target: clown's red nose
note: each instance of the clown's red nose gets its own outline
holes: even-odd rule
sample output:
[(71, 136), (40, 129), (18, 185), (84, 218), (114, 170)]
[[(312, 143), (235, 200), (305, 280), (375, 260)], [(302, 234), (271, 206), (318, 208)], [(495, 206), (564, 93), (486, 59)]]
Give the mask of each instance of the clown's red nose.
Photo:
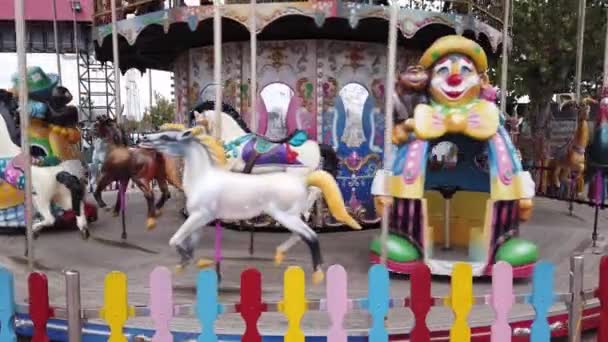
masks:
[(455, 86), (459, 85), (462, 81), (463, 80), (461, 75), (459, 74), (453, 74), (448, 77), (447, 81), (450, 86)]

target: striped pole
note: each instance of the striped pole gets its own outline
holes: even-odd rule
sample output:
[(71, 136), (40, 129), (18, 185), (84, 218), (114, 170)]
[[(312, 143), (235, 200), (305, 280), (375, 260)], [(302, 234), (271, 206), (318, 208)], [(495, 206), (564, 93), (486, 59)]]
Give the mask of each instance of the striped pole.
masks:
[[(214, 0), (214, 15), (213, 20), (214, 30), (214, 81), (216, 86), (215, 103), (215, 119), (214, 136), (221, 141), (222, 123), (222, 76), (221, 78), (222, 62), (221, 58), (222, 54), (221, 18), (220, 7), (220, 0)], [(221, 225), (219, 219), (215, 225), (215, 242), (214, 246), (215, 250), (215, 257), (216, 271), (219, 277), (221, 273)]]
[[(392, 144), (391, 137), (393, 125), (393, 96), (395, 84), (396, 60), (397, 30), (397, 17), (399, 6), (397, 1), (393, 1), (390, 10), (389, 33), (388, 39), (387, 70), (385, 89), (385, 121), (384, 144), (384, 157), (383, 164), (386, 171), (390, 170), (392, 163)], [(382, 247), (381, 254), (381, 263), (386, 265), (389, 216), (389, 210), (385, 207), (382, 214), (381, 229), (381, 243)]]
[(257, 33), (256, 14), (255, 10), (256, 0), (251, 0), (250, 29), (250, 43), (251, 75), (250, 88), (251, 106), (250, 110), (251, 114), (251, 118), (250, 127), (252, 132), (256, 133), (257, 131), (258, 118), (257, 117)]
[(18, 92), (19, 96), (19, 100), (21, 137), (21, 147), (25, 162), (25, 212), (28, 266), (31, 272), (34, 268), (34, 246), (32, 226), (33, 209), (32, 202), (32, 182), (31, 163), (29, 133), (30, 120), (28, 110), (28, 89), (27, 80), (27, 61), (25, 47), (26, 41), (24, 11), (24, 0), (14, 0), (15, 9), (16, 43), (18, 60), (19, 88)]
[[(508, 38), (510, 11), (510, 0), (504, 0), (504, 10), (502, 40), (502, 53), (501, 76), (501, 90), (500, 107), (501, 113), (506, 114), (507, 83), (508, 79)], [(512, 114), (517, 118), (517, 113), (515, 112)]]
[[(604, 63), (603, 66), (603, 87), (608, 87), (608, 19), (607, 21), (607, 30), (605, 40)], [(606, 12), (608, 16), (608, 9)]]
[(214, 15), (213, 19), (214, 31), (214, 81), (216, 86), (215, 101), (215, 130), (214, 134), (217, 139), (221, 139), (222, 117), (221, 118), (222, 102), (222, 79), (221, 75), (222, 65), (222, 41), (221, 25), (220, 0), (214, 0)]
[[(250, 64), (251, 70), (250, 91), (251, 105), (250, 109), (251, 117), (250, 128), (253, 133), (257, 133), (258, 116), (257, 115), (257, 36), (256, 13), (255, 8), (256, 0), (251, 0), (250, 5), (251, 14), (250, 15)], [(255, 227), (251, 224), (249, 252), (251, 256), (254, 254)]]
[(119, 61), (118, 44), (117, 25), (116, 0), (110, 0), (111, 4), (112, 34), (113, 57), (113, 61), (115, 78), (114, 82), (115, 92), (114, 90), (115, 99), (116, 113), (115, 113), (117, 122), (121, 124), (122, 118), (121, 94), (120, 83), (120, 74)]
[(55, 47), (56, 61), (58, 71), (59, 79), (59, 85), (63, 84), (62, 83), (62, 72), (61, 67), (60, 50), (58, 34), (57, 19), (57, 15), (56, 0), (53, 0), (53, 30)]
[(575, 87), (576, 85), (576, 96), (575, 98), (577, 102), (581, 102), (581, 92), (582, 72), (583, 52), (584, 38), (585, 22), (586, 4), (586, 0), (579, 0), (578, 17), (577, 41), (576, 64)]

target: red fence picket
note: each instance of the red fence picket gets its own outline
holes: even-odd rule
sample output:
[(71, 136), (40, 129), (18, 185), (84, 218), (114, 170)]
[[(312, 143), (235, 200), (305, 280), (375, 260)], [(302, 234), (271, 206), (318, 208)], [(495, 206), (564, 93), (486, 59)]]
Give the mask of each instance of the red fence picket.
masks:
[(411, 274), (410, 279), (411, 286), (410, 303), (411, 310), (415, 318), (415, 323), (410, 335), (412, 342), (426, 342), (430, 341), (430, 331), (426, 323), (426, 318), (431, 308), (433, 301), (431, 295), (431, 277), (430, 270), (426, 264), (422, 263), (418, 263), (414, 268)]
[(597, 292), (597, 296), (600, 302), (600, 318), (598, 336), (598, 342), (608, 342), (608, 256), (603, 256), (600, 262), (599, 279), (599, 284)]
[(240, 302), (236, 307), (245, 322), (246, 328), (242, 338), (242, 342), (261, 342), (261, 335), (258, 329), (258, 321), (261, 316), (262, 312), (266, 311), (266, 305), (262, 301), (262, 281), (261, 274), (255, 267), (244, 271), (241, 275), (240, 298)]
[(46, 275), (42, 273), (35, 272), (30, 274), (28, 278), (29, 296), (29, 314), (33, 324), (33, 335), (32, 342), (50, 342), (49, 338), (47, 334), (47, 322), (53, 315), (53, 311), (49, 304), (48, 281)]

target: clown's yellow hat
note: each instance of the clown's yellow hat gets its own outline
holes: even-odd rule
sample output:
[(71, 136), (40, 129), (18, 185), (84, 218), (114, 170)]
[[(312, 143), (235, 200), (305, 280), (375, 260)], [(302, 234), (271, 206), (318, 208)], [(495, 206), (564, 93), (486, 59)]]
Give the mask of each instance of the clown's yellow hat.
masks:
[(484, 72), (488, 69), (487, 57), (482, 47), (474, 41), (459, 35), (449, 35), (436, 40), (424, 53), (420, 59), (419, 64), (425, 68), (429, 68), (442, 57), (448, 55), (446, 54), (459, 53), (468, 56), (475, 64), (479, 72)]

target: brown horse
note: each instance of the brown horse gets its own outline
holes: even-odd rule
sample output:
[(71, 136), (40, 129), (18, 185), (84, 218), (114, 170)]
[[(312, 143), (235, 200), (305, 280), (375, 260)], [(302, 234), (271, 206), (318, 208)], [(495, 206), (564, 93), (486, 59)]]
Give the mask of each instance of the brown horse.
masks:
[(553, 185), (557, 189), (561, 188), (561, 182), (568, 182), (571, 175), (575, 176), (575, 190), (577, 194), (581, 193), (584, 187), (585, 153), (586, 148), (589, 141), (589, 127), (587, 122), (589, 118), (590, 106), (591, 103), (596, 103), (598, 102), (590, 98), (584, 98), (580, 104), (572, 103), (578, 111), (577, 125), (573, 139), (563, 148), (559, 150), (563, 151), (558, 157), (550, 160), (548, 166), (551, 171), (551, 178)]
[[(101, 173), (93, 196), (101, 208), (107, 207), (100, 194), (111, 182), (118, 182), (120, 186), (113, 214), (117, 216), (125, 207), (125, 194), (128, 183), (131, 179), (144, 194), (148, 208), (146, 227), (152, 230), (156, 225), (156, 219), (165, 203), (170, 197), (168, 182), (178, 189), (182, 190), (181, 182), (178, 176), (174, 161), (153, 149), (137, 148), (129, 147), (126, 134), (114, 120), (104, 116), (97, 119), (94, 128), (94, 134), (108, 143), (109, 148), (101, 169)], [(154, 192), (151, 183), (154, 179), (157, 182), (162, 194), (158, 202), (154, 205)], [(122, 239), (126, 239), (126, 229), (123, 223)]]

